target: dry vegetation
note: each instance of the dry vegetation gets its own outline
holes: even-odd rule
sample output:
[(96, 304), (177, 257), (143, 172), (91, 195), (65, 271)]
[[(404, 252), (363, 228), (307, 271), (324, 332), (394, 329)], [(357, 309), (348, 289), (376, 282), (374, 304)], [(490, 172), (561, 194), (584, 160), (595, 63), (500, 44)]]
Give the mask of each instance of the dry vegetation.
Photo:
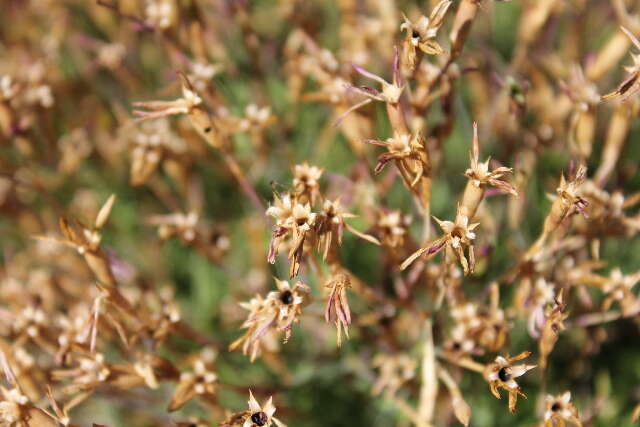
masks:
[(560, 426), (631, 425), (640, 415), (640, 348), (638, 339), (640, 262), (640, 146), (640, 4), (635, 0), (334, 0), (3, 0), (0, 33), (0, 424), (10, 426), (323, 426)]

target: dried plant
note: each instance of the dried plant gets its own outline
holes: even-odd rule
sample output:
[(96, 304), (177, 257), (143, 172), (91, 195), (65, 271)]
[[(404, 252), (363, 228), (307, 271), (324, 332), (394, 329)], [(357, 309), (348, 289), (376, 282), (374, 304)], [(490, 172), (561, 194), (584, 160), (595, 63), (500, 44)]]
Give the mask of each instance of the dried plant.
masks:
[(640, 134), (640, 5), (637, 1), (533, 0), (376, 0), (180, 1), (174, 0), (4, 1), (0, 40), (0, 426), (278, 426), (409, 426), (571, 426), (624, 425), (639, 419), (638, 380), (632, 368), (638, 357), (640, 189), (637, 140)]

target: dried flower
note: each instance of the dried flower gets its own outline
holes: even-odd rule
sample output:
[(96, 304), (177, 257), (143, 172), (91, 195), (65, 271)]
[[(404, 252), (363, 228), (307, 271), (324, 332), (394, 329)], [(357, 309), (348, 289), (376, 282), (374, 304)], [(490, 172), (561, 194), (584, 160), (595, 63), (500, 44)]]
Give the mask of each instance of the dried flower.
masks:
[(381, 77), (364, 69), (360, 65), (353, 64), (353, 68), (360, 74), (381, 84), (382, 90), (380, 91), (367, 86), (351, 86), (351, 88), (367, 98), (384, 102), (391, 104), (397, 104), (399, 101), (403, 91), (404, 87), (401, 82), (397, 72), (394, 72), (393, 82), (389, 83)]
[(324, 170), (315, 166), (311, 166), (306, 162), (294, 166), (293, 175), (293, 186), (296, 198), (300, 203), (310, 203), (312, 206), (320, 196), (320, 191), (319, 182)]
[[(640, 54), (631, 54), (634, 64), (630, 66), (625, 67), (625, 69), (629, 74), (624, 81), (620, 84), (616, 90), (603, 96), (602, 99), (605, 100), (620, 98), (624, 101), (640, 91)], [(640, 42), (626, 27), (621, 27), (622, 31), (626, 34), (636, 48), (640, 50)]]
[(399, 135), (397, 134), (392, 138), (390, 138), (385, 141), (373, 140), (364, 140), (366, 142), (387, 148), (388, 152), (379, 156), (374, 171), (377, 174), (381, 172), (389, 161), (395, 161), (398, 168), (408, 187), (413, 188), (419, 180), (428, 174), (430, 167), (425, 138), (420, 134), (413, 136), (406, 134)]
[(115, 281), (106, 256), (100, 246), (102, 237), (99, 230), (104, 226), (111, 212), (115, 199), (115, 195), (111, 195), (104, 204), (98, 213), (92, 227), (88, 227), (78, 220), (71, 223), (64, 218), (60, 218), (59, 223), (60, 228), (64, 236), (64, 240), (60, 239), (43, 236), (36, 236), (37, 238), (67, 245), (76, 249), (79, 254), (83, 256), (87, 264), (95, 274), (98, 280), (108, 285), (114, 285)]
[(409, 70), (414, 70), (417, 63), (417, 59), (416, 48), (425, 53), (431, 55), (438, 55), (444, 53), (444, 51), (437, 41), (433, 40), (443, 23), (445, 14), (453, 2), (449, 0), (441, 0), (434, 8), (429, 17), (423, 15), (415, 23), (411, 21), (403, 14), (404, 22), (400, 25), (400, 30), (407, 32), (402, 46), (403, 52), (402, 56), (403, 62)]
[(513, 186), (501, 179), (503, 175), (513, 172), (511, 168), (503, 167), (499, 167), (490, 171), (489, 166), (490, 158), (483, 162), (479, 162), (479, 143), (478, 136), (477, 125), (474, 121), (473, 128), (473, 134), (472, 149), (470, 152), (470, 168), (466, 170), (465, 174), (470, 180), (463, 195), (462, 204), (468, 212), (470, 218), (475, 217), (475, 212), (484, 192), (484, 186), (494, 186), (512, 195), (517, 196), (517, 192)]
[(333, 321), (337, 329), (337, 345), (341, 347), (342, 337), (342, 331), (344, 330), (345, 336), (349, 339), (348, 327), (351, 323), (351, 314), (346, 293), (346, 289), (351, 287), (351, 282), (349, 276), (342, 274), (338, 274), (330, 278), (325, 287), (329, 289), (329, 293), (325, 309), (325, 321), (328, 323)]
[(278, 427), (285, 427), (287, 426), (273, 415), (276, 411), (276, 407), (273, 405), (272, 396), (262, 405), (259, 404), (249, 389), (250, 397), (248, 402), (249, 410), (230, 414), (220, 425), (220, 427), (242, 426), (243, 427), (268, 427), (274, 424)]
[(513, 362), (521, 360), (528, 357), (531, 353), (526, 351), (512, 357), (506, 357), (498, 356), (493, 363), (487, 365), (484, 372), (485, 380), (489, 382), (490, 389), (492, 393), (496, 398), (500, 399), (499, 389), (503, 388), (509, 393), (509, 412), (515, 412), (517, 399), (518, 395), (525, 397), (515, 379), (523, 375), (528, 371), (536, 367), (536, 365), (513, 365)]
[(543, 328), (539, 343), (540, 356), (539, 363), (542, 370), (546, 369), (549, 355), (555, 346), (559, 335), (565, 328), (564, 321), (570, 314), (566, 311), (566, 307), (563, 301), (562, 291), (553, 303), (553, 304), (545, 307)]
[[(444, 248), (450, 249), (462, 266), (465, 275), (473, 271), (475, 264), (475, 257), (473, 247), (473, 241), (476, 236), (473, 231), (480, 223), (469, 224), (469, 218), (462, 211), (459, 205), (455, 222), (447, 221), (442, 221), (434, 217), (438, 223), (443, 232), (443, 236), (435, 240), (428, 246), (421, 248), (408, 257), (401, 265), (401, 269), (405, 269), (421, 256), (426, 253), (428, 259), (434, 256)], [(464, 254), (466, 247), (468, 255)]]
[(207, 398), (214, 394), (216, 390), (218, 377), (216, 373), (212, 370), (212, 363), (216, 355), (214, 351), (203, 351), (201, 355), (193, 363), (193, 371), (180, 373), (180, 379), (168, 408), (169, 411), (174, 411), (179, 409), (187, 402), (196, 396)]
[(377, 233), (376, 234), (383, 245), (385, 245), (391, 248), (398, 248), (403, 246), (408, 232), (408, 227), (410, 223), (410, 218), (398, 210), (381, 210), (378, 214), (378, 218), (375, 227)]
[(565, 393), (555, 396), (547, 395), (545, 399), (546, 407), (544, 418), (544, 427), (564, 427), (568, 425), (582, 426), (576, 407), (571, 402), (571, 391), (566, 391)]
[(409, 356), (402, 354), (395, 355), (379, 354), (373, 358), (372, 365), (380, 370), (380, 372), (372, 388), (372, 394), (377, 395), (383, 392), (387, 395), (392, 396), (399, 390), (402, 385), (414, 377), (417, 366), (417, 362)]
[(243, 355), (249, 353), (252, 361), (260, 354), (262, 340), (270, 337), (269, 333), (284, 332), (284, 343), (288, 342), (293, 324), (299, 321), (302, 307), (307, 303), (308, 286), (301, 282), (297, 282), (294, 286), (290, 286), (289, 282), (275, 279), (278, 290), (277, 292), (270, 292), (265, 299), (258, 295), (249, 301), (239, 304), (249, 312), (247, 319), (241, 326), (247, 330), (245, 334), (230, 345), (229, 349), (233, 351), (242, 344)]
[(640, 280), (640, 271), (632, 274), (623, 274), (619, 268), (614, 268), (611, 272), (608, 278), (602, 285), (602, 291), (605, 293), (606, 297), (603, 303), (603, 310), (608, 310), (611, 305), (615, 302), (619, 303), (625, 315), (632, 315), (636, 313), (640, 307), (640, 303), (632, 290)]

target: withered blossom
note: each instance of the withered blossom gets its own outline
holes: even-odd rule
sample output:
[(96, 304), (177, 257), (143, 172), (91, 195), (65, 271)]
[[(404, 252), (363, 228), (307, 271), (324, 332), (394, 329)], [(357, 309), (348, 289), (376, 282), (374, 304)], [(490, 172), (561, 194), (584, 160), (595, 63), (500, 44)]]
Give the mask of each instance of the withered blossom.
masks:
[(410, 71), (414, 70), (419, 59), (415, 49), (430, 55), (437, 55), (445, 53), (440, 44), (435, 39), (439, 30), (443, 23), (445, 15), (452, 3), (450, 0), (441, 0), (434, 8), (429, 17), (423, 15), (417, 21), (413, 22), (403, 14), (404, 22), (400, 25), (400, 30), (406, 32), (406, 35), (402, 45), (402, 62)]
[(276, 121), (276, 118), (273, 114), (269, 106), (258, 107), (256, 104), (249, 104), (245, 109), (245, 116), (240, 123), (240, 128), (249, 131), (261, 131)]
[(291, 196), (285, 196), (281, 199), (276, 196), (276, 200), (275, 205), (266, 210), (266, 214), (276, 219), (276, 225), (275, 225), (269, 250), (268, 261), (273, 264), (278, 253), (280, 245), (287, 236), (291, 235), (291, 247), (288, 253), (288, 258), (290, 261), (290, 269), (289, 274), (290, 278), (294, 277), (298, 274), (304, 251), (305, 241), (307, 237), (313, 233), (317, 214), (311, 211), (311, 205), (308, 203), (304, 204), (296, 202), (291, 203)]
[(132, 134), (132, 139), (130, 177), (131, 185), (142, 185), (149, 179), (163, 161), (169, 158), (176, 158), (182, 155), (186, 152), (186, 145), (172, 131), (167, 119), (160, 119), (141, 123), (138, 130)]
[(191, 399), (198, 396), (206, 400), (212, 397), (216, 390), (217, 386), (218, 376), (212, 368), (212, 364), (216, 357), (216, 353), (210, 349), (205, 349), (192, 364), (192, 371), (180, 373), (179, 381), (168, 408), (169, 411), (175, 411), (179, 409)]
[(295, 165), (293, 169), (293, 188), (296, 199), (300, 204), (309, 203), (312, 205), (316, 203), (320, 196), (320, 186), (319, 182), (325, 169), (316, 166), (312, 166), (305, 162), (304, 163)]
[(487, 365), (484, 371), (484, 378), (489, 384), (491, 392), (496, 398), (501, 399), (499, 389), (507, 390), (509, 397), (509, 411), (513, 413), (516, 409), (516, 404), (518, 395), (525, 396), (515, 379), (523, 375), (528, 371), (536, 367), (536, 365), (529, 365), (525, 364), (515, 365), (512, 363), (527, 358), (531, 353), (526, 351), (512, 357), (497, 356), (494, 362)]
[(596, 85), (585, 76), (582, 68), (578, 65), (574, 65), (571, 69), (568, 82), (564, 83), (564, 87), (567, 94), (573, 103), (573, 110), (570, 120), (570, 128), (568, 132), (569, 138), (569, 145), (575, 155), (583, 160), (587, 159), (591, 154), (595, 132), (596, 120), (595, 110), (600, 101), (600, 97)]
[(372, 366), (379, 369), (379, 373), (372, 387), (372, 393), (376, 395), (383, 393), (392, 396), (397, 392), (404, 383), (414, 378), (417, 365), (417, 361), (405, 354), (390, 355), (386, 354), (377, 354), (372, 361)]
[(605, 299), (603, 302), (603, 310), (608, 310), (614, 302), (619, 303), (622, 310), (625, 315), (634, 315), (640, 311), (640, 300), (632, 291), (635, 286), (640, 280), (640, 271), (630, 274), (623, 274), (620, 268), (614, 268), (601, 286), (602, 290), (605, 294)]
[(420, 133), (413, 136), (407, 134), (396, 134), (393, 138), (389, 138), (385, 141), (375, 140), (364, 140), (369, 143), (387, 148), (388, 152), (379, 156), (374, 171), (378, 175), (389, 162), (394, 160), (407, 186), (410, 188), (414, 187), (418, 182), (422, 178), (428, 174), (430, 167), (429, 157), (426, 148), (426, 140)]
[(223, 66), (219, 64), (214, 64), (206, 62), (195, 61), (190, 64), (191, 71), (188, 77), (195, 88), (199, 91), (205, 91), (208, 85), (211, 81), (223, 68)]
[(291, 336), (293, 324), (299, 322), (303, 306), (308, 303), (308, 296), (310, 289), (307, 285), (299, 281), (292, 286), (286, 281), (274, 278), (278, 291), (273, 291), (268, 294), (266, 298), (276, 301), (280, 301), (277, 322), (277, 327), (279, 331), (284, 331), (285, 334), (283, 343), (287, 343)]
[(147, 219), (147, 223), (158, 227), (158, 236), (163, 240), (167, 240), (175, 237), (187, 246), (194, 248), (214, 262), (219, 262), (224, 255), (229, 250), (230, 242), (228, 236), (220, 228), (203, 223), (200, 219), (200, 215), (194, 211), (186, 213), (177, 213), (162, 215), (153, 215)]
[(100, 231), (106, 222), (111, 212), (115, 199), (115, 195), (111, 195), (101, 208), (96, 217), (93, 226), (87, 226), (77, 219), (71, 222), (64, 218), (59, 218), (59, 227), (65, 239), (52, 238), (45, 236), (36, 236), (36, 238), (63, 244), (74, 248), (79, 254), (83, 256), (87, 264), (94, 273), (99, 281), (112, 286), (115, 282), (107, 257), (100, 245), (102, 237)]
[(84, 128), (76, 128), (68, 134), (63, 136), (58, 142), (58, 147), (62, 154), (62, 157), (58, 165), (58, 169), (65, 174), (72, 174), (76, 172), (84, 160), (91, 154), (93, 147), (89, 140), (89, 136)]
[(376, 235), (382, 244), (391, 248), (399, 248), (404, 246), (406, 236), (408, 235), (408, 229), (410, 222), (410, 217), (402, 214), (402, 212), (398, 210), (388, 210), (384, 209), (378, 212), (378, 217), (375, 226)]
[(248, 329), (242, 336), (229, 345), (229, 350), (233, 351), (241, 345), (243, 354), (248, 355), (253, 362), (260, 354), (265, 340), (273, 340), (273, 327), (277, 318), (279, 311), (277, 307), (261, 296), (258, 295), (249, 301), (241, 303), (240, 306), (249, 312), (247, 319), (240, 327)]
[(546, 369), (549, 356), (556, 344), (560, 334), (565, 328), (564, 320), (569, 316), (564, 303), (562, 291), (553, 302), (553, 304), (547, 305), (544, 309), (544, 317), (541, 335), (539, 341), (539, 346), (540, 354), (539, 363), (542, 370)]
[(368, 86), (350, 86), (351, 89), (372, 100), (375, 100), (391, 104), (397, 104), (399, 101), (404, 89), (398, 69), (394, 67), (393, 79), (391, 84), (381, 77), (373, 73), (366, 70), (359, 65), (353, 64), (354, 70), (363, 76), (378, 82), (381, 86), (381, 91)]
[[(284, 423), (272, 415), (276, 413), (276, 408), (273, 403), (273, 398), (271, 397), (261, 405), (258, 403), (250, 389), (249, 391), (249, 410), (238, 414), (235, 414), (229, 419), (234, 421), (233, 424), (229, 421), (221, 423), (224, 426), (240, 425), (241, 422), (243, 427), (268, 427), (274, 424), (278, 427), (287, 427)], [(244, 418), (244, 422), (240, 421)]]
[(546, 409), (544, 415), (544, 427), (559, 427), (574, 426), (581, 427), (582, 425), (577, 409), (571, 402), (571, 391), (567, 391), (559, 395), (554, 396), (548, 395), (545, 398)]
[(486, 186), (492, 186), (516, 197), (518, 193), (512, 185), (501, 179), (505, 174), (513, 172), (511, 168), (501, 166), (491, 170), (489, 168), (490, 158), (483, 162), (479, 162), (479, 143), (477, 125), (474, 121), (473, 126), (472, 148), (470, 151), (470, 167), (466, 170), (465, 175), (469, 180), (462, 197), (461, 208), (464, 213), (468, 218), (473, 219), (477, 209), (484, 196)]
[(186, 114), (194, 128), (201, 136), (206, 141), (215, 148), (222, 148), (222, 140), (216, 133), (215, 124), (209, 112), (204, 108), (202, 99), (189, 80), (183, 73), (179, 73), (182, 83), (181, 87), (182, 91), (182, 97), (172, 101), (157, 101), (135, 102), (133, 106), (145, 109), (143, 110), (134, 110), (133, 113), (138, 117), (135, 121), (140, 121), (153, 120), (169, 116)]
[(356, 215), (345, 212), (338, 198), (333, 201), (326, 199), (323, 204), (323, 209), (316, 218), (316, 232), (318, 236), (318, 249), (323, 255), (325, 261), (333, 244), (342, 245), (343, 232), (345, 228), (358, 237), (380, 246), (380, 242), (374, 237), (368, 234), (362, 233), (355, 229), (344, 220), (356, 217)]
[(274, 333), (284, 332), (284, 344), (290, 339), (293, 324), (299, 321), (303, 306), (307, 303), (309, 290), (308, 286), (301, 282), (297, 282), (292, 286), (286, 281), (275, 279), (278, 292), (273, 291), (268, 294), (266, 298), (258, 295), (247, 302), (240, 303), (241, 307), (249, 311), (248, 317), (241, 327), (247, 330), (245, 334), (230, 344), (229, 349), (232, 351), (242, 345), (243, 354), (249, 354), (252, 362), (259, 354), (264, 341), (272, 338)]
[[(616, 90), (605, 95), (601, 99), (606, 100), (620, 98), (624, 101), (640, 91), (640, 53), (638, 54), (631, 54), (633, 65), (625, 67), (625, 71), (629, 73), (625, 80), (620, 84)], [(621, 29), (636, 48), (640, 51), (640, 42), (631, 31), (624, 27), (621, 27)]]
[(146, 0), (146, 5), (144, 10), (146, 21), (150, 26), (161, 30), (165, 30), (171, 27), (173, 22), (175, 13), (173, 1), (171, 0)]
[(326, 323), (333, 322), (337, 329), (337, 345), (341, 347), (342, 339), (342, 334), (343, 330), (346, 337), (349, 338), (348, 328), (351, 323), (351, 313), (346, 293), (346, 289), (351, 287), (351, 282), (349, 276), (342, 274), (337, 274), (329, 279), (328, 283), (325, 286), (329, 291), (325, 308), (324, 316)]
[(587, 170), (586, 166), (581, 164), (577, 168), (573, 177), (568, 180), (562, 175), (550, 210), (545, 219), (540, 237), (531, 245), (524, 257), (525, 260), (531, 260), (543, 247), (547, 240), (558, 228), (566, 218), (575, 213), (586, 215), (586, 209), (589, 203), (582, 195), (582, 186), (586, 179)]
[[(475, 223), (469, 224), (469, 217), (463, 213), (459, 204), (455, 222), (447, 221), (442, 221), (434, 217), (444, 234), (439, 238), (432, 242), (428, 246), (421, 248), (408, 257), (402, 264), (400, 268), (404, 270), (422, 255), (426, 255), (426, 259), (431, 258), (444, 249), (450, 251), (462, 266), (465, 275), (473, 272), (475, 265), (475, 258), (473, 242), (476, 236), (474, 230), (480, 223)], [(467, 254), (464, 253), (466, 248)]]

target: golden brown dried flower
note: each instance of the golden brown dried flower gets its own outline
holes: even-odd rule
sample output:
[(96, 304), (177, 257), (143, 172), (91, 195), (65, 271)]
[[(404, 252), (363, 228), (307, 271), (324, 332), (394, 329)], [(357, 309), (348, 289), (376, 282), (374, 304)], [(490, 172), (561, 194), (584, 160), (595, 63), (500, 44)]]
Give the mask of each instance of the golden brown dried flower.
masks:
[(350, 277), (344, 274), (338, 274), (330, 278), (325, 287), (329, 289), (329, 294), (325, 308), (325, 312), (324, 316), (327, 323), (333, 321), (337, 329), (337, 345), (340, 346), (342, 341), (342, 330), (344, 330), (345, 336), (349, 339), (348, 327), (351, 323), (351, 313), (346, 293), (346, 289), (351, 287)]
[[(462, 212), (459, 204), (455, 222), (447, 221), (442, 221), (434, 217), (438, 223), (444, 234), (439, 238), (434, 241), (428, 246), (421, 248), (408, 257), (401, 265), (401, 269), (405, 269), (424, 253), (428, 259), (434, 256), (444, 248), (451, 250), (462, 266), (465, 275), (473, 271), (475, 264), (475, 258), (473, 246), (473, 241), (476, 236), (473, 231), (480, 223), (469, 224), (469, 218)], [(468, 256), (463, 252), (467, 249)]]
[(546, 408), (544, 416), (544, 427), (566, 427), (567, 425), (582, 426), (576, 407), (571, 402), (571, 391), (566, 391), (565, 393), (555, 396), (547, 395), (545, 399)]
[[(620, 98), (623, 100), (627, 100), (627, 99), (640, 91), (640, 54), (631, 54), (634, 64), (630, 66), (625, 67), (625, 69), (629, 74), (616, 90), (603, 96), (602, 99), (605, 100)], [(636, 48), (640, 50), (640, 42), (628, 29), (621, 27), (622, 31), (626, 34)]]
[(276, 411), (276, 407), (273, 405), (272, 396), (267, 401), (260, 405), (254, 397), (251, 391), (249, 391), (250, 397), (248, 402), (249, 410), (242, 426), (243, 427), (268, 427), (274, 424), (278, 427), (285, 427), (287, 426), (274, 416), (273, 415)]
[(412, 22), (406, 15), (403, 15), (404, 20), (399, 29), (406, 32), (406, 35), (402, 45), (402, 55), (403, 63), (409, 70), (413, 71), (417, 64), (417, 57), (416, 48), (425, 53), (431, 55), (438, 55), (444, 53), (444, 51), (438, 42), (433, 40), (443, 23), (446, 12), (453, 2), (449, 0), (441, 0), (434, 8), (429, 17), (422, 15), (416, 22)]
[(528, 357), (531, 353), (526, 351), (512, 357), (506, 357), (498, 356), (493, 363), (487, 365), (484, 372), (484, 379), (489, 382), (490, 389), (492, 393), (496, 398), (500, 399), (499, 389), (503, 388), (509, 393), (509, 409), (511, 413), (515, 412), (517, 399), (518, 395), (525, 396), (515, 379), (523, 375), (528, 371), (536, 367), (536, 365), (515, 365), (512, 363)]
[(392, 396), (399, 390), (402, 385), (414, 377), (417, 366), (416, 360), (404, 354), (390, 355), (381, 353), (375, 356), (371, 364), (380, 371), (376, 380), (372, 387), (372, 392), (375, 396), (383, 392), (387, 395)]

